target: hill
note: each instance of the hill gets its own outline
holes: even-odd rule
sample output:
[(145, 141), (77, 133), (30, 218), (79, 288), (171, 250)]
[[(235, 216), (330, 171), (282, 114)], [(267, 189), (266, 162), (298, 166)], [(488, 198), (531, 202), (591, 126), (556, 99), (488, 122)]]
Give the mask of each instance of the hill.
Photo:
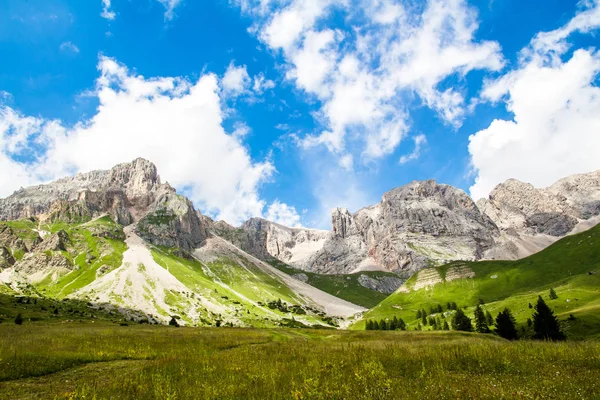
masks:
[[(395, 316), (403, 318), (409, 325), (409, 329), (414, 329), (420, 321), (416, 319), (417, 310), (426, 309), (428, 317), (449, 318), (453, 311), (448, 311), (447, 302), (454, 302), (471, 316), (476, 305), (482, 303), (484, 308), (495, 315), (505, 307), (510, 308), (516, 318), (518, 324), (524, 327), (533, 310), (529, 308), (541, 294), (558, 316), (570, 338), (600, 338), (600, 224), (585, 232), (565, 237), (542, 251), (526, 258), (514, 261), (453, 262), (440, 267), (422, 269), (406, 281), (402, 287), (364, 315), (363, 319), (353, 325), (353, 329), (364, 329), (366, 319), (379, 320)], [(548, 291), (553, 287), (559, 298), (550, 300)], [(430, 312), (430, 309), (442, 305), (443, 313)]]

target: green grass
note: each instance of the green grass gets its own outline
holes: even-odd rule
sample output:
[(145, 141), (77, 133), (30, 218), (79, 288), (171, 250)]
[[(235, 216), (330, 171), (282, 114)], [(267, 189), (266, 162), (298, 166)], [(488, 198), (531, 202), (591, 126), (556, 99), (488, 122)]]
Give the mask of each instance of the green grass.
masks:
[[(194, 259), (183, 258), (174, 254), (172, 249), (152, 247), (152, 255), (156, 262), (167, 270), (188, 288), (200, 296), (214, 304), (223, 305), (225, 314), (218, 315), (201, 309), (196, 310), (201, 313), (202, 325), (214, 325), (217, 320), (236, 319), (244, 325), (259, 327), (271, 327), (282, 324), (281, 318), (292, 319), (292, 314), (269, 308), (265, 305), (269, 302), (280, 299), (289, 305), (299, 305), (306, 308), (305, 301), (294, 294), (282, 281), (264, 272), (248, 260), (241, 259), (235, 260), (224, 257), (204, 264)], [(315, 313), (309, 312), (305, 315), (293, 317), (297, 320), (307, 326), (324, 323), (322, 318)], [(174, 309), (183, 308), (183, 303), (170, 295), (169, 300), (170, 304)]]
[[(467, 314), (472, 313), (474, 307), (481, 299), (485, 304), (485, 308), (495, 315), (505, 307), (511, 308), (519, 324), (523, 325), (532, 314), (529, 303), (534, 304), (540, 294), (556, 312), (563, 324), (570, 338), (600, 337), (600, 262), (600, 225), (585, 232), (563, 238), (543, 251), (521, 260), (507, 261), (454, 262), (435, 269), (444, 278), (449, 269), (456, 266), (465, 265), (476, 273), (475, 277), (442, 282), (425, 289), (416, 290), (412, 289), (417, 281), (417, 274), (413, 275), (405, 284), (411, 291), (407, 293), (396, 292), (365, 314), (364, 318), (353, 326), (357, 329), (364, 329), (364, 319), (380, 319), (396, 316), (401, 317), (413, 327), (417, 324), (416, 315), (417, 310), (442, 304), (445, 311), (447, 302), (456, 302), (459, 307), (467, 307)], [(554, 288), (559, 297), (555, 300), (549, 300), (549, 288)], [(566, 321), (571, 313), (577, 318), (573, 321)]]
[(49, 325), (37, 324), (0, 324), (0, 398), (103, 399), (410, 399), (418, 398), (460, 399), (594, 399), (600, 397), (600, 342), (545, 343), (524, 341), (511, 343), (496, 338), (471, 334), (432, 332), (387, 332), (205, 328), (175, 328), (160, 326), (126, 326), (66, 323)]
[(368, 308), (373, 307), (385, 299), (387, 295), (363, 286), (359, 283), (358, 279), (362, 274), (371, 277), (391, 276), (397, 278), (398, 276), (392, 273), (382, 272), (363, 272), (352, 274), (319, 274), (296, 269), (278, 260), (275, 259), (268, 262), (273, 266), (290, 275), (303, 274), (308, 277), (307, 283), (321, 290), (337, 297), (358, 305)]

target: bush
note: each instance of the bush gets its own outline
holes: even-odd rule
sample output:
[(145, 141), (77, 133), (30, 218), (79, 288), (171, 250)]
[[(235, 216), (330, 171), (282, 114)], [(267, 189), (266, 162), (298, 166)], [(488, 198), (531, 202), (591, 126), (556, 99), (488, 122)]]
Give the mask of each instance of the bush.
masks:
[(22, 325), (23, 323), (23, 318), (21, 313), (18, 313), (16, 317), (14, 322), (18, 325)]
[(172, 326), (178, 327), (179, 325), (179, 324), (176, 318), (174, 317), (173, 316), (169, 322), (169, 325)]

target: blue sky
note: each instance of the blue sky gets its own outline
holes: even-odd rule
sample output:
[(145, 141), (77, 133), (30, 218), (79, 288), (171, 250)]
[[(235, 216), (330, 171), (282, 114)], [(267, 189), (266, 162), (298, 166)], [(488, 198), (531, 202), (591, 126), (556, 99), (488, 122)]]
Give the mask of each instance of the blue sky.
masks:
[(141, 156), (156, 162), (162, 177), (190, 197), (202, 212), (237, 225), (251, 216), (262, 216), (290, 225), (328, 228), (331, 207), (347, 207), (352, 211), (378, 201), (385, 191), (417, 179), (431, 179), (456, 186), (477, 198), (487, 195), (494, 185), (513, 177), (543, 187), (564, 176), (600, 169), (600, 113), (598, 33), (600, 14), (599, 1), (431, 0), (427, 1), (377, 0), (94, 0), (84, 1), (0, 0), (0, 196), (6, 196), (19, 187), (55, 179), (66, 174), (111, 166)]

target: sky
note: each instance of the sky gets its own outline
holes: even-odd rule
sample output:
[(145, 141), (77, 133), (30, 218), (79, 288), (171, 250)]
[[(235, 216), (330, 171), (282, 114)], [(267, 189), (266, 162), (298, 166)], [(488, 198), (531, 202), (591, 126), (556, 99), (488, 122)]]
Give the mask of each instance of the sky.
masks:
[(238, 226), (250, 217), (263, 217), (286, 225), (329, 229), (331, 208), (344, 207), (354, 211), (379, 201), (385, 192), (415, 180), (431, 179), (461, 188), (475, 200), (487, 196), (496, 185), (512, 177), (542, 188), (565, 176), (600, 169), (600, 0), (86, 0), (0, 0), (0, 197), (8, 196), (18, 188), (145, 157), (156, 164), (162, 179), (190, 198), (202, 213)]

